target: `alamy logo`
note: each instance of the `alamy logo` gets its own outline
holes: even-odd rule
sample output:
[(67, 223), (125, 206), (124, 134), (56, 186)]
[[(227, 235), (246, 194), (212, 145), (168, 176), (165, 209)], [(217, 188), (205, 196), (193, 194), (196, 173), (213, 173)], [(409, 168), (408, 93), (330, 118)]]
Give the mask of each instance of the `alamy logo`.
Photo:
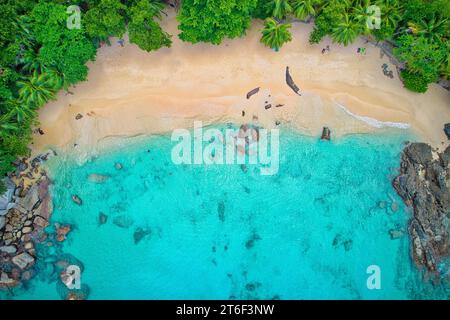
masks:
[(63, 273), (62, 271), (61, 278), (62, 282), (65, 284), (68, 289), (75, 289), (79, 290), (81, 287), (81, 271), (79, 266), (75, 265), (69, 265)]
[(190, 131), (186, 129), (177, 129), (173, 131), (171, 140), (179, 142), (172, 148), (172, 160), (174, 164), (215, 165), (220, 165), (227, 164), (231, 165), (238, 164), (245, 165), (246, 163), (254, 165), (261, 165), (260, 172), (263, 175), (273, 175), (277, 173), (279, 169), (279, 129), (274, 129), (270, 130), (270, 137), (268, 130), (261, 128), (246, 125), (242, 125), (239, 129), (225, 129), (225, 132), (214, 128), (204, 129), (201, 121), (194, 121), (193, 138)]
[(381, 270), (379, 266), (377, 265), (371, 265), (367, 267), (366, 273), (370, 275), (367, 279), (367, 288), (370, 290), (380, 290), (381, 288)]
[(81, 10), (79, 6), (75, 5), (72, 5), (67, 8), (66, 13), (70, 15), (67, 19), (67, 28), (72, 30), (73, 29), (81, 29)]
[(381, 27), (381, 10), (377, 5), (372, 5), (367, 8), (366, 12), (369, 16), (367, 18), (366, 22), (368, 29), (372, 30), (375, 29), (380, 29)]

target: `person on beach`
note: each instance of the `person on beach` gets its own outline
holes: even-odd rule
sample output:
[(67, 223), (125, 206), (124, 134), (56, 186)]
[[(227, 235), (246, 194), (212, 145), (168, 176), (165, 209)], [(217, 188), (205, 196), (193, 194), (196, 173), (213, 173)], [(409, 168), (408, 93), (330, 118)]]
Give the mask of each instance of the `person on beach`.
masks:
[(117, 42), (119, 43), (121, 47), (124, 47), (124, 40), (123, 39), (119, 39)]

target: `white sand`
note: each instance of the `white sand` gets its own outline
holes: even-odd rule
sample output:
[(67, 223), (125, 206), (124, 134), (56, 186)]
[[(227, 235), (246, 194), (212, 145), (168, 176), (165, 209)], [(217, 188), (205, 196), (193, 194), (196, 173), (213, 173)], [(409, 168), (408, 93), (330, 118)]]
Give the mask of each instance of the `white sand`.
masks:
[[(320, 45), (310, 46), (307, 38), (313, 26), (297, 23), (292, 26), (293, 41), (283, 47), (280, 52), (274, 52), (260, 43), (261, 22), (255, 22), (244, 38), (224, 41), (220, 46), (183, 43), (177, 37), (177, 24), (173, 10), (163, 22), (164, 29), (173, 35), (173, 46), (151, 53), (144, 52), (134, 45), (128, 44), (121, 48), (114, 40), (112, 46), (101, 48), (98, 52), (97, 61), (89, 64), (89, 80), (69, 90), (74, 94), (61, 93), (55, 101), (48, 104), (40, 110), (40, 126), (46, 134), (34, 137), (34, 152), (40, 152), (50, 147), (62, 148), (73, 147), (74, 143), (92, 153), (100, 142), (112, 137), (123, 137), (168, 132), (176, 128), (191, 128), (194, 120), (201, 120), (205, 123), (234, 121), (238, 123), (251, 122), (255, 115), (260, 124), (269, 128), (273, 127), (276, 120), (289, 124), (306, 134), (319, 136), (324, 125), (330, 127), (334, 137), (357, 132), (372, 132), (384, 122), (407, 124), (422, 140), (442, 148), (448, 144), (442, 128), (445, 122), (450, 122), (450, 93), (437, 85), (431, 85), (427, 94), (415, 94), (405, 89), (387, 57), (381, 59), (379, 49), (360, 40), (350, 47), (342, 47), (325, 40)], [(292, 76), (304, 95), (298, 97), (285, 83), (285, 67), (290, 66)], [(395, 75), (394, 80), (383, 76), (381, 67), (386, 62)], [(247, 92), (256, 87), (261, 87), (261, 91), (249, 100), (245, 97)], [(282, 107), (264, 110), (265, 101), (274, 104), (286, 104)], [(357, 47), (367, 47), (365, 56), (357, 55)], [(331, 52), (322, 56), (321, 49), (330, 44)], [(84, 116), (81, 120), (74, 120), (78, 112)], [(369, 126), (362, 120), (367, 120), (376, 126)], [(244, 118), (241, 114), (243, 109), (246, 113)], [(339, 105), (348, 109), (344, 111)]]

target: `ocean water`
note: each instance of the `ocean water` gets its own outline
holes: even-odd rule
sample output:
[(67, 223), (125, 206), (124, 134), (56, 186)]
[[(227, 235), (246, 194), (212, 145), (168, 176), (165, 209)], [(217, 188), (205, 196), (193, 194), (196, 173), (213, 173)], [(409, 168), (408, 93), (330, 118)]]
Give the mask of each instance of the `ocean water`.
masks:
[[(249, 165), (245, 173), (239, 165), (174, 165), (171, 160), (171, 150), (174, 144), (168, 136), (155, 136), (127, 141), (81, 165), (75, 161), (76, 151), (55, 157), (49, 163), (53, 184), (54, 210), (52, 222), (70, 223), (74, 228), (63, 245), (38, 248), (41, 263), (36, 266), (37, 277), (24, 287), (3, 294), (3, 298), (24, 299), (61, 299), (65, 292), (58, 280), (54, 262), (64, 257), (82, 266), (81, 283), (89, 292), (89, 299), (415, 299), (445, 298), (447, 289), (424, 281), (410, 260), (408, 236), (391, 241), (389, 229), (405, 230), (410, 215), (391, 186), (391, 180), (397, 173), (400, 153), (405, 141), (411, 138), (404, 130), (384, 131), (369, 135), (352, 135), (328, 142), (301, 135), (287, 128), (282, 128), (280, 139), (280, 167), (278, 175), (262, 176), (257, 165)], [(372, 265), (379, 266), (381, 273), (381, 289), (369, 290), (367, 286), (367, 268)], [(88, 178), (93, 173), (111, 177), (102, 183), (91, 182)], [(70, 199), (75, 193), (84, 201), (80, 207)], [(105, 224), (99, 225), (99, 213), (109, 216)], [(116, 162), (124, 165), (120, 171), (115, 168)]]

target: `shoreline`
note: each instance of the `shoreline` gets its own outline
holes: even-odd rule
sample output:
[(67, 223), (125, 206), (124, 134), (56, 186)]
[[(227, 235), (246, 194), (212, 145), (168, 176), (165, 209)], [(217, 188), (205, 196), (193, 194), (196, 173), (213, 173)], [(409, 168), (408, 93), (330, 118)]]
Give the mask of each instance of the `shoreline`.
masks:
[[(318, 46), (309, 46), (308, 37), (312, 25), (293, 23), (293, 40), (277, 54), (259, 43), (261, 22), (255, 21), (245, 37), (229, 40), (218, 46), (203, 44), (191, 45), (178, 40), (174, 10), (161, 22), (164, 29), (175, 36), (173, 46), (149, 54), (128, 43), (123, 48), (113, 39), (111, 46), (99, 48), (96, 62), (91, 63), (88, 81), (69, 89), (71, 93), (61, 92), (56, 100), (49, 103), (40, 110), (39, 119), (44, 135), (34, 134), (32, 151), (34, 156), (52, 147), (59, 148), (76, 144), (94, 152), (98, 142), (111, 137), (125, 137), (165, 133), (177, 128), (191, 128), (195, 119), (206, 124), (232, 122), (237, 124), (252, 123), (271, 129), (278, 122), (291, 125), (306, 135), (317, 136), (325, 125), (332, 130), (334, 138), (351, 133), (369, 133), (378, 130), (360, 120), (370, 118), (379, 123), (406, 123), (417, 137), (441, 150), (449, 144), (443, 130), (444, 119), (450, 119), (449, 92), (437, 85), (431, 85), (428, 93), (421, 95), (407, 91), (397, 77), (392, 80), (385, 77), (380, 69), (383, 63), (394, 69), (387, 56), (380, 58), (378, 48), (360, 39), (347, 48), (334, 45), (327, 38)], [(284, 79), (286, 66), (290, 67), (292, 76), (299, 86), (303, 96), (296, 96), (286, 84)], [(260, 86), (260, 91), (249, 99), (245, 97), (248, 91)], [(321, 56), (321, 46), (331, 45), (331, 52)], [(356, 55), (356, 48), (366, 46), (366, 56)], [(267, 104), (284, 104), (279, 108), (264, 109)], [(335, 104), (345, 105), (347, 112)], [(81, 114), (79, 121), (74, 119)]]

